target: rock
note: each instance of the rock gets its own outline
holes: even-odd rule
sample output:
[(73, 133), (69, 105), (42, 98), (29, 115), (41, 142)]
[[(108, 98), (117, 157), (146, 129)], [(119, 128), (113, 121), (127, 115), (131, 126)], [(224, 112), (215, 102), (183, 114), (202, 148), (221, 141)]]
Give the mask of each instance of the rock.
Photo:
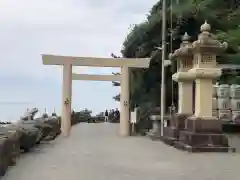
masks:
[(60, 117), (55, 116), (57, 114), (53, 114), (54, 116), (48, 117), (45, 113), (44, 117), (33, 119), (34, 116), (38, 110), (35, 108), (32, 110), (27, 112), (25, 116), (15, 124), (7, 123), (4, 122), (0, 124), (3, 124), (7, 126), (0, 127), (0, 176), (4, 175), (8, 167), (12, 165), (15, 165), (17, 158), (20, 154), (21, 149), (27, 152), (37, 144), (39, 144), (42, 140), (49, 139), (55, 139), (61, 132), (60, 128), (61, 126), (61, 122)]
[(32, 147), (34, 147), (41, 137), (41, 131), (32, 124), (22, 123), (21, 123), (17, 125), (22, 132), (23, 135), (21, 136), (20, 141), (20, 148), (24, 150), (24, 152), (28, 152)]
[(4, 175), (8, 167), (8, 166), (15, 165), (17, 159), (20, 154), (20, 139), (22, 135), (21, 131), (11, 125), (8, 125), (10, 126), (0, 128), (0, 176)]
[(36, 142), (36, 144), (39, 144), (41, 141), (42, 140), (52, 131), (52, 126), (49, 125), (44, 123), (44, 119), (40, 118), (38, 119), (36, 119), (27, 121), (23, 121), (22, 124), (26, 125), (30, 125), (33, 126), (33, 127), (38, 129), (38, 136)]
[[(54, 116), (50, 117), (44, 119), (44, 124), (47, 126), (51, 127), (51, 131), (49, 132), (47, 136), (45, 136), (46, 140), (47, 138), (50, 139), (55, 139), (61, 132), (61, 121), (60, 117), (57, 117)], [(49, 138), (50, 137), (52, 138)]]
[(0, 177), (4, 175), (8, 167), (8, 157), (6, 153), (6, 147), (7, 141), (7, 137), (3, 135), (0, 135)]
[[(38, 129), (38, 135), (36, 143), (38, 144), (43, 140), (54, 139), (61, 133), (60, 126), (61, 128), (60, 122), (60, 118), (55, 116), (48, 117), (48, 116), (45, 112), (42, 117), (30, 120), (21, 121), (20, 125), (21, 124), (30, 125), (33, 127)], [(52, 138), (49, 138), (50, 137)]]

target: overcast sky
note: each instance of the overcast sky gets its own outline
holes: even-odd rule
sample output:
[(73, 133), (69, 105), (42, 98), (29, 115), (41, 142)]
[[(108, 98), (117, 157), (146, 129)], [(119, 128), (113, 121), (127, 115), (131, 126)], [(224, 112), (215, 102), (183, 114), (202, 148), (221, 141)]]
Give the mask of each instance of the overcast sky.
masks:
[[(0, 77), (1, 86), (0, 89), (0, 119), (17, 119), (26, 109), (34, 106), (38, 108), (43, 112), (45, 107), (50, 114), (55, 107), (57, 113), (60, 114), (61, 106), (61, 80), (62, 74), (60, 67), (44, 66), (41, 63), (41, 58), (40, 54), (46, 53), (51, 54), (83, 56), (88, 56), (109, 57), (112, 52), (120, 55), (121, 46), (127, 34), (129, 28), (131, 24), (135, 24), (143, 21), (152, 6), (158, 0), (55, 0), (0, 0), (0, 50), (1, 54)], [(120, 105), (111, 98), (119, 92), (119, 87), (113, 87), (111, 82), (79, 81), (73, 81), (73, 109), (77, 110), (85, 108), (92, 109), (95, 113), (106, 109), (118, 107)], [(115, 73), (119, 69), (105, 68), (89, 68), (77, 67), (73, 71), (79, 73), (91, 73), (110, 74), (113, 70)]]

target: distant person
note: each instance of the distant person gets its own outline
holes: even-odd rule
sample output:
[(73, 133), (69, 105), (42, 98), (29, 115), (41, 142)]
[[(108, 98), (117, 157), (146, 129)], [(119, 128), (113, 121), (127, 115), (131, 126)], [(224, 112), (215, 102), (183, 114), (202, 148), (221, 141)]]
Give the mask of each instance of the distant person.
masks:
[(111, 120), (115, 120), (114, 119), (115, 114), (114, 109), (111, 109)]
[(107, 120), (112, 121), (113, 114), (112, 109), (110, 109), (109, 114), (109, 119)]
[(119, 121), (120, 115), (120, 113), (118, 109), (116, 108), (115, 112), (113, 113), (116, 115), (114, 115), (117, 121), (118, 119)]
[(105, 112), (105, 122), (109, 122), (108, 121), (109, 114), (107, 109)]

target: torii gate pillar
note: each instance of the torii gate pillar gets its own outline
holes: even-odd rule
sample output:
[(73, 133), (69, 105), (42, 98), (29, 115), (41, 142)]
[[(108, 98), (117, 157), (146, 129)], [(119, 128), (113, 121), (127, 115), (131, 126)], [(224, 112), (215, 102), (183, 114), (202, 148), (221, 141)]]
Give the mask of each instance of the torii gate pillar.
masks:
[(121, 93), (120, 102), (120, 127), (119, 132), (120, 136), (129, 136), (129, 115), (130, 117), (129, 110), (129, 68), (126, 66), (122, 66), (124, 67), (121, 67)]
[(62, 115), (61, 126), (61, 130), (63, 134), (63, 136), (67, 137), (70, 135), (71, 125), (71, 113), (72, 95), (72, 65), (69, 63), (65, 63), (63, 66), (63, 76), (62, 93)]

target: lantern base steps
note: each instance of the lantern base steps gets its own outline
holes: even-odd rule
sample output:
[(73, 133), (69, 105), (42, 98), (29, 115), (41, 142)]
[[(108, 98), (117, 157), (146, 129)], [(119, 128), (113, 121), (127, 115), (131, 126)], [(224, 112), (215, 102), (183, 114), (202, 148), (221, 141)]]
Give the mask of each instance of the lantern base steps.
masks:
[(212, 117), (213, 118), (203, 118), (193, 117), (194, 116), (187, 118), (185, 121), (185, 129), (179, 132), (179, 141), (175, 141), (174, 144), (175, 148), (191, 152), (235, 152), (235, 148), (230, 147), (228, 141), (228, 137), (224, 134), (222, 132), (222, 122), (216, 118)]
[(167, 127), (164, 127), (164, 131), (163, 135), (164, 135), (161, 139), (164, 143), (170, 145), (174, 145), (174, 142), (179, 140), (179, 134), (181, 130), (184, 130), (185, 124), (185, 122), (186, 118), (190, 116), (189, 114), (178, 113), (170, 118), (170, 122)]
[(175, 141), (177, 142), (174, 142), (174, 147), (177, 149), (185, 151), (194, 153), (201, 152), (236, 152), (236, 149), (231, 147), (227, 147), (211, 146), (202, 146), (196, 147), (198, 146), (192, 146), (179, 141)]

